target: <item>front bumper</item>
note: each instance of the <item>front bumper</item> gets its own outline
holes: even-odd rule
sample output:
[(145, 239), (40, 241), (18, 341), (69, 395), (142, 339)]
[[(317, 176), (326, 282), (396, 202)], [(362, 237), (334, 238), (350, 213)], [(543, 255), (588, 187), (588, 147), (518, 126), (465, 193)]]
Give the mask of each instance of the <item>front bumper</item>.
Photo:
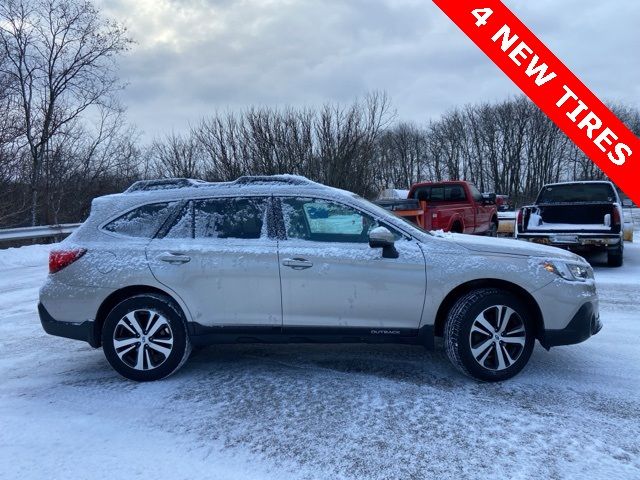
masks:
[(539, 339), (544, 348), (548, 349), (555, 346), (576, 344), (584, 341), (596, 334), (602, 329), (602, 325), (597, 307), (591, 302), (587, 302), (578, 310), (570, 322), (565, 328), (556, 330), (550, 329), (545, 330), (544, 335)]
[(94, 322), (90, 321), (86, 321), (79, 323), (65, 322), (56, 320), (51, 316), (42, 303), (38, 303), (38, 309), (39, 315), (42, 326), (46, 333), (56, 336), (85, 341), (95, 348), (99, 347), (99, 343), (95, 337), (94, 326)]

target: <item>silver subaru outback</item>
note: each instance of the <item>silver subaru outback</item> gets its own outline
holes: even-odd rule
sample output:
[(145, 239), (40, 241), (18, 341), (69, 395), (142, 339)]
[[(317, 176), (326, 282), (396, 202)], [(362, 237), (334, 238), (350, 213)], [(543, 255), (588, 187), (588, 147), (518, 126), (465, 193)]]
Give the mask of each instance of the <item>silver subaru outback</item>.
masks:
[(123, 376), (138, 381), (158, 380), (172, 374), (185, 363), (193, 346), (238, 342), (391, 342), (434, 346), (434, 337), (443, 337), (447, 356), (460, 371), (483, 381), (500, 381), (516, 375), (528, 362), (536, 339), (546, 348), (582, 342), (601, 329), (592, 268), (580, 257), (563, 250), (510, 240), (426, 232), (350, 192), (331, 188), (300, 177), (283, 175), (267, 177), (243, 177), (233, 182), (213, 183), (182, 179), (137, 182), (124, 193), (95, 198), (88, 220), (50, 254), (48, 279), (40, 291), (39, 315), (44, 329), (50, 334), (81, 340), (102, 348), (110, 365)]

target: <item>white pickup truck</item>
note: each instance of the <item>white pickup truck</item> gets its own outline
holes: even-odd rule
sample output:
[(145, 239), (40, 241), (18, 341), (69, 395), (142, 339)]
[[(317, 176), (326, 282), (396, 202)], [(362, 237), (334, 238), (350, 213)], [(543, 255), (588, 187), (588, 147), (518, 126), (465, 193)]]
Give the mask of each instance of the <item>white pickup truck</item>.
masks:
[(542, 188), (534, 204), (520, 209), (517, 216), (514, 236), (519, 239), (578, 251), (606, 249), (608, 256), (608, 265), (614, 267), (621, 266), (623, 262), (625, 225), (621, 200), (615, 187), (610, 181), (584, 181), (566, 183), (548, 184)]

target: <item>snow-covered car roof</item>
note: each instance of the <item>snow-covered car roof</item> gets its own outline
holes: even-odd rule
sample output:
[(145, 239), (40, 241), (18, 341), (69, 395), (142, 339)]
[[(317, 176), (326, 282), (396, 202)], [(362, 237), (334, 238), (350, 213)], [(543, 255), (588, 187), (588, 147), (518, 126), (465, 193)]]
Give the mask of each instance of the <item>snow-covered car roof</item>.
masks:
[(351, 192), (324, 185), (310, 180), (305, 177), (293, 175), (274, 175), (272, 176), (244, 176), (229, 182), (207, 182), (200, 180), (183, 178), (151, 180), (144, 180), (135, 183), (122, 193), (107, 195), (94, 199), (92, 203), (92, 214), (101, 217), (134, 208), (140, 205), (157, 202), (176, 201), (189, 198), (205, 198), (213, 196), (256, 195), (321, 195), (333, 198), (353, 198), (357, 196)]

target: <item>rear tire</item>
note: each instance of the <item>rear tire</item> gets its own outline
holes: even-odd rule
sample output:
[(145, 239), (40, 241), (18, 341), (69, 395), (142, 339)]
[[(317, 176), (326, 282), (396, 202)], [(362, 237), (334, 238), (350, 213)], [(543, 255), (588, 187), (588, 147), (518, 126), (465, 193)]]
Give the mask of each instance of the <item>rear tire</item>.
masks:
[(157, 294), (141, 294), (129, 298), (116, 305), (108, 315), (105, 321), (102, 332), (102, 343), (105, 356), (112, 367), (125, 378), (136, 381), (152, 381), (165, 378), (177, 371), (188, 358), (191, 351), (191, 345), (184, 318), (180, 308), (168, 297)]
[(450, 360), (461, 372), (478, 380), (492, 382), (505, 380), (514, 376), (524, 368), (530, 358), (535, 342), (535, 334), (532, 320), (524, 303), (516, 296), (508, 292), (493, 288), (483, 288), (467, 293), (456, 302), (449, 312), (444, 331), (444, 341), (446, 354)]
[(624, 245), (621, 239), (621, 243), (614, 249), (609, 249), (607, 253), (608, 267), (620, 267), (623, 265)]
[(463, 233), (463, 229), (462, 225), (458, 222), (455, 222), (452, 226), (450, 232), (453, 233), (457, 233), (461, 234)]

